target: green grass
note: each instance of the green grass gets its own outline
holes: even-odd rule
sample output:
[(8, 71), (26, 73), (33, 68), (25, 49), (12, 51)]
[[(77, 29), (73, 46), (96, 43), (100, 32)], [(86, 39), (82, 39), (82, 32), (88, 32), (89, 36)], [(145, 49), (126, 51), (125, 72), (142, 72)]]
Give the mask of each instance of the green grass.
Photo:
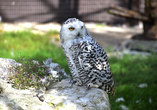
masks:
[(51, 43), (51, 37), (52, 35), (56, 35), (57, 33), (56, 31), (52, 31), (48, 32), (47, 33), (43, 35), (37, 34), (35, 34), (28, 30), (28, 31), (7, 32), (0, 33), (0, 58), (11, 58), (17, 60), (18, 55), (19, 56), (23, 56), (26, 58), (32, 59), (40, 61), (42, 61), (48, 58), (52, 58), (52, 61), (55, 62), (59, 63), (65, 70), (67, 73), (69, 70), (66, 61), (65, 56), (63, 52), (61, 47), (58, 47)]
[[(157, 57), (154, 55), (147, 57), (140, 58), (142, 57), (140, 56), (133, 56), (127, 55), (123, 57), (123, 59), (114, 58), (110, 58), (109, 60), (112, 72), (114, 77), (116, 88), (116, 93), (114, 96), (110, 96), (110, 101), (112, 109), (113, 110), (120, 110), (119, 106), (121, 105), (125, 105), (130, 108), (128, 109), (131, 110), (156, 110), (157, 106), (157, 82), (156, 77), (157, 79)], [(147, 83), (149, 87), (145, 88), (139, 88), (138, 85), (142, 83)], [(125, 99), (125, 102), (121, 102), (115, 103), (115, 99), (122, 97)], [(152, 102), (153, 103), (149, 103), (149, 98), (151, 98)], [(137, 100), (139, 100), (139, 103), (136, 103)]]
[[(157, 106), (157, 79), (156, 81), (157, 75), (157, 59), (156, 55), (154, 55), (146, 57), (136, 56), (126, 55), (122, 58), (115, 58), (113, 57), (109, 58), (110, 67), (114, 77), (116, 89), (116, 92), (114, 96), (109, 96), (112, 110), (120, 110), (119, 106), (122, 105), (128, 106), (129, 110), (156, 110)], [(12, 58), (16, 60), (18, 56), (25, 56), (25, 58), (27, 58), (42, 61), (48, 58), (52, 58), (52, 61), (60, 64), (62, 69), (63, 67), (68, 74), (70, 72), (69, 71), (65, 56), (61, 48), (56, 46), (50, 42), (50, 37), (52, 34), (56, 34), (56, 32), (49, 32), (43, 35), (37, 34), (33, 34), (32, 32), (28, 31), (22, 31), (20, 32), (6, 32), (0, 33), (0, 58)], [(148, 88), (139, 88), (138, 85), (142, 83), (146, 83), (148, 84)], [(119, 102), (115, 103), (115, 99), (122, 97), (125, 99), (125, 102)], [(149, 98), (151, 98), (152, 102), (153, 103), (149, 103)], [(139, 103), (135, 103), (138, 99)]]
[(105, 27), (105, 24), (101, 23), (99, 23), (95, 25), (97, 26), (95, 27)]

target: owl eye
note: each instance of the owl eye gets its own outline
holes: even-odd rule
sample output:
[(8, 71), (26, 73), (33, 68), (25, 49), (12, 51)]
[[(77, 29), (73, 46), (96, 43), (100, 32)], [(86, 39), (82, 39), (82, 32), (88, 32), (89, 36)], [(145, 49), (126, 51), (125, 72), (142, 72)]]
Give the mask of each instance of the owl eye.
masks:
[(81, 29), (83, 29), (83, 26), (81, 26)]
[(71, 31), (75, 29), (76, 28), (70, 27), (69, 30)]

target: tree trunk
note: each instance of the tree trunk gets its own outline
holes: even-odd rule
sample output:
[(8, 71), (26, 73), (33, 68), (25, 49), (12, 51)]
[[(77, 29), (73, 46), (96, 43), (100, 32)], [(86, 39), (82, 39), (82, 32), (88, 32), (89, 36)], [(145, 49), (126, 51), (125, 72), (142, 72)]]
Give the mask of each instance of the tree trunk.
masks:
[(145, 0), (145, 15), (149, 18), (149, 22), (145, 21), (143, 22), (144, 24), (144, 36), (149, 39), (157, 39), (157, 0)]

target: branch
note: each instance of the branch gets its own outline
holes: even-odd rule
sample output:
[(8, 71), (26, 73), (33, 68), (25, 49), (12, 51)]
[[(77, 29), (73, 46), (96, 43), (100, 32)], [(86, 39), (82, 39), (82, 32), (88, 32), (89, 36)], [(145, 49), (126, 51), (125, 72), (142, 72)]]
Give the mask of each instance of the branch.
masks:
[(140, 14), (140, 13), (126, 9), (118, 6), (111, 5), (109, 10), (108, 11), (109, 14), (113, 14), (114, 15), (123, 17), (128, 18), (135, 19), (143, 21), (149, 21), (149, 18)]
[(125, 13), (127, 13), (137, 15), (142, 15), (140, 13), (130, 10), (127, 9), (119, 6), (114, 6), (113, 4), (109, 7), (112, 9), (113, 9), (124, 12)]

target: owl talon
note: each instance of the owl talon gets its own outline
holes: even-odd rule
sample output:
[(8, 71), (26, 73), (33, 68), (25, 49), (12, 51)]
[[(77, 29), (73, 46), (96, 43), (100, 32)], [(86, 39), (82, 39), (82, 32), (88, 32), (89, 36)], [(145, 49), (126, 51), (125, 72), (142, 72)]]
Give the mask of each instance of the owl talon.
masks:
[(82, 86), (82, 82), (79, 80), (76, 81), (76, 80), (71, 79), (70, 82), (71, 84), (72, 82), (71, 87), (73, 87), (73, 83), (74, 84), (78, 86)]
[(78, 86), (82, 86), (82, 83), (80, 80), (76, 81), (75, 85), (76, 84)]
[(76, 83), (76, 80), (75, 82), (72, 78), (69, 82), (71, 83), (71, 87), (70, 85), (71, 88), (74, 86), (72, 85)]
[(72, 79), (70, 79), (69, 83), (72, 83), (73, 84), (77, 82)]
[(87, 89), (90, 89), (90, 85), (91, 84), (87, 85)]
[(96, 88), (100, 87), (96, 84), (90, 83), (88, 84), (87, 85), (87, 89), (92, 88)]
[(92, 83), (88, 83), (90, 84), (87, 84), (87, 89), (90, 89), (91, 88), (93, 84)]

